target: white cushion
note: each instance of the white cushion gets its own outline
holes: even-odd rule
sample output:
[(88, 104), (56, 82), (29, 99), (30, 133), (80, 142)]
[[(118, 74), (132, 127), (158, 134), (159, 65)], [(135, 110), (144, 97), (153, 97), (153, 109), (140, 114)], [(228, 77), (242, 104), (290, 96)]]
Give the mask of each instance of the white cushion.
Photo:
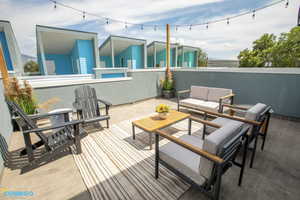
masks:
[(191, 86), (191, 90), (190, 95), (191, 98), (195, 98), (203, 100), (207, 100), (208, 96), (208, 89), (207, 87), (197, 86)]
[[(232, 93), (232, 90), (230, 89), (221, 88), (217, 88), (209, 87), (208, 90), (208, 96), (207, 100), (210, 101), (219, 102), (220, 97), (222, 97), (228, 95)], [(229, 99), (225, 99), (224, 101), (225, 103), (229, 103)]]
[[(203, 150), (215, 155), (220, 155), (221, 151), (220, 151), (223, 146), (224, 145), (231, 139), (240, 132), (240, 131), (242, 127), (243, 123), (239, 122), (230, 122), (225, 125), (219, 129), (218, 129), (206, 137), (203, 144)], [(213, 162), (201, 156), (200, 161), (199, 171), (202, 176), (208, 179), (210, 178), (213, 167)]]
[[(183, 174), (187, 176), (197, 183), (197, 184), (201, 185), (205, 182), (205, 178), (203, 177), (199, 174), (200, 156), (189, 150), (180, 146), (175, 143), (171, 142), (170, 142), (160, 147), (159, 155), (161, 160), (162, 160)], [(203, 142), (200, 137), (189, 135), (184, 135), (178, 138), (180, 139), (192, 145), (193, 145), (202, 149)]]
[(201, 109), (210, 110), (210, 111), (214, 111), (218, 110), (219, 106), (219, 103), (215, 102), (204, 101), (199, 99), (189, 98), (182, 100), (178, 103), (180, 103), (180, 105), (184, 105), (191, 106)]

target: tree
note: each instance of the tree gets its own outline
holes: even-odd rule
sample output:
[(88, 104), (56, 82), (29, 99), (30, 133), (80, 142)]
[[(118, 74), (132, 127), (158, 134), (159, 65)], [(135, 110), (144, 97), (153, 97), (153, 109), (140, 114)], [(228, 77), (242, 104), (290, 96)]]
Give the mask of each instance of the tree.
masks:
[(205, 52), (201, 49), (199, 49), (197, 53), (198, 57), (197, 59), (198, 63), (197, 63), (199, 67), (203, 67), (207, 66), (208, 62), (208, 60), (207, 53)]
[(24, 72), (39, 72), (39, 65), (35, 62), (31, 60), (27, 62), (24, 66)]
[(252, 50), (246, 49), (240, 52), (238, 56), (240, 67), (264, 67), (268, 66), (277, 67), (300, 67), (300, 27), (294, 27), (290, 32), (286, 33), (282, 33), (277, 39), (275, 35), (271, 34), (265, 34), (258, 39), (253, 42), (253, 46)]

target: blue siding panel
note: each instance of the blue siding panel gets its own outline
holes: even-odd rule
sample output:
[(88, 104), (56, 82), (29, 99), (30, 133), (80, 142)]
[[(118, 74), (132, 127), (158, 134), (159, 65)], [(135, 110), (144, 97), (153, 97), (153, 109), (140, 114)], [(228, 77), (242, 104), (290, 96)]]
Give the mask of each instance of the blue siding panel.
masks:
[(103, 74), (102, 73), (101, 78), (118, 78), (125, 77), (125, 74), (123, 73), (109, 73), (105, 74)]
[(73, 70), (72, 68), (70, 55), (58, 54), (45, 54), (45, 59), (48, 60), (54, 60), (55, 64), (55, 71), (57, 75), (69, 74), (73, 74)]
[(5, 33), (1, 31), (0, 34), (0, 39), (1, 45), (3, 49), (3, 52), (6, 65), (8, 71), (12, 71), (14, 70), (11, 59), (6, 38)]
[(78, 46), (79, 54), (79, 58), (81, 70), (81, 74), (92, 74), (93, 72), (93, 68), (95, 68), (96, 67), (94, 53), (93, 40), (77, 40), (76, 42)]

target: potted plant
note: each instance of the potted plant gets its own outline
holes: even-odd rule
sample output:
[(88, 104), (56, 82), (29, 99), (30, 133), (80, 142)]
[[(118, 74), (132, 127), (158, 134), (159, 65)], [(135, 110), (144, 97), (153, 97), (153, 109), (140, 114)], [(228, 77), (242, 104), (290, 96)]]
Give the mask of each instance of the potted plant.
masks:
[(169, 67), (166, 68), (165, 79), (163, 80), (161, 80), (162, 92), (163, 97), (167, 98), (168, 99), (173, 98), (174, 96), (174, 82), (172, 78), (172, 74)]
[[(28, 82), (24, 80), (23, 86), (20, 85), (18, 79), (16, 78), (13, 78), (9, 79), (7, 87), (5, 91), (5, 97), (9, 100), (17, 103), (26, 114), (31, 115), (37, 113), (37, 104), (33, 96), (33, 92), (32, 88)], [(16, 123), (17, 118), (13, 118), (12, 123), (15, 131), (20, 130)]]
[(168, 118), (167, 117), (167, 115), (170, 109), (170, 107), (164, 104), (158, 104), (160, 105), (156, 106), (156, 112), (158, 113), (158, 117), (163, 120), (164, 119)]

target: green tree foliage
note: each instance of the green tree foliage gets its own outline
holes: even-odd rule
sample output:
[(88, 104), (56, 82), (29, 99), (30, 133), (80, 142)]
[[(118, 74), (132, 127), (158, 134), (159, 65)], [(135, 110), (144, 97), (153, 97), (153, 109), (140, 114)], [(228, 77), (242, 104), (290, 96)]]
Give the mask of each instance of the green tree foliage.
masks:
[(199, 49), (197, 53), (198, 57), (198, 65), (199, 67), (203, 67), (207, 66), (208, 62), (207, 53), (205, 52), (201, 49)]
[(39, 67), (37, 63), (31, 60), (27, 62), (24, 66), (24, 72), (39, 72)]
[(277, 38), (272, 34), (265, 34), (259, 39), (254, 41), (253, 44), (252, 50), (246, 49), (240, 52), (239, 56), (238, 56), (240, 67), (264, 67), (268, 66), (275, 67), (300, 67), (300, 27), (294, 27), (291, 31), (287, 33), (283, 33)]

